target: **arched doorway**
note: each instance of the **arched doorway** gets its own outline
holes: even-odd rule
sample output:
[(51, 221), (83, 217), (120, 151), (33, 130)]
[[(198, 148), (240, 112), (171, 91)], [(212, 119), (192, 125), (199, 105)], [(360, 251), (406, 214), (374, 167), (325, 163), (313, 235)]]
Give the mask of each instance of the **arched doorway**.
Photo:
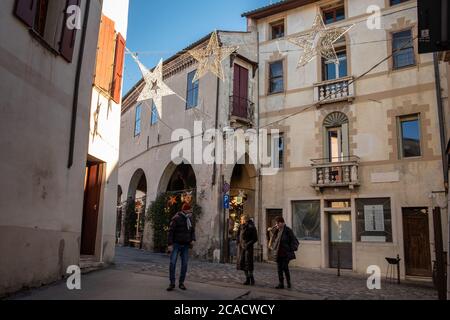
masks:
[(244, 214), (255, 220), (256, 216), (255, 207), (256, 197), (256, 180), (257, 178), (255, 166), (248, 164), (235, 164), (230, 182), (230, 189), (229, 193), (230, 197), (230, 202), (227, 220), (227, 231), (225, 235), (228, 246), (228, 261), (232, 261), (236, 256), (237, 252), (236, 241), (237, 233), (239, 226), (240, 217)]
[(165, 252), (167, 249), (167, 231), (171, 220), (177, 213), (181, 211), (184, 202), (188, 201), (191, 203), (194, 217), (194, 224), (196, 221), (195, 217), (199, 217), (199, 208), (196, 203), (196, 195), (197, 181), (195, 173), (192, 166), (185, 162), (178, 165), (171, 162), (164, 171), (161, 177), (158, 189), (158, 196), (152, 204), (149, 210), (149, 218), (151, 222), (153, 234), (153, 249), (157, 252)]
[(128, 193), (124, 223), (124, 245), (131, 246), (142, 248), (145, 222), (146, 199), (147, 193), (147, 180), (145, 174), (142, 169), (136, 171), (131, 179)]

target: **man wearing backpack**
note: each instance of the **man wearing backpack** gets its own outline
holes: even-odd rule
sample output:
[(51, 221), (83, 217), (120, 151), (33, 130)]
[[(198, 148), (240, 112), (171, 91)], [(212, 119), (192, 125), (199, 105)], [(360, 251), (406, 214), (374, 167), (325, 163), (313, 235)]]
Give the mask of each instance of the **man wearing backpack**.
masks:
[(283, 218), (284, 217), (276, 217), (276, 226), (270, 229), (271, 235), (268, 247), (271, 260), (277, 262), (279, 280), (279, 284), (275, 289), (284, 289), (284, 275), (286, 278), (287, 288), (292, 288), (289, 267), (290, 261), (296, 259), (295, 253), (298, 249), (299, 243), (291, 228), (287, 227)]

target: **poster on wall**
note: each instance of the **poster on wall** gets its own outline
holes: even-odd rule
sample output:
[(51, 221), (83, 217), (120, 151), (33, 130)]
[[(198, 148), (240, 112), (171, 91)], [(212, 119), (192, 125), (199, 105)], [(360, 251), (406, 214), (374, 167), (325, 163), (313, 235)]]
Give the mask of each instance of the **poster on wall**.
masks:
[(383, 205), (366, 205), (364, 207), (365, 227), (365, 231), (370, 232), (384, 232), (385, 230), (384, 219), (384, 210)]

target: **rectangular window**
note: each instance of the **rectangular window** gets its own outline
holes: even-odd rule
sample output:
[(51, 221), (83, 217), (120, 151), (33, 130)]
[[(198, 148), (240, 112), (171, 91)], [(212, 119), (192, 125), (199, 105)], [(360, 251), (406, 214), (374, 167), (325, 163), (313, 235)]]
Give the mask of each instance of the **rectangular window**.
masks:
[(285, 144), (284, 133), (279, 133), (281, 134), (272, 136), (271, 143), (272, 148), (271, 152), (272, 158), (272, 167), (274, 168), (278, 168), (280, 169), (284, 167), (284, 162)]
[(320, 241), (321, 239), (321, 226), (320, 201), (292, 201), (293, 223), (293, 229), (294, 233), (299, 240)]
[(198, 104), (199, 81), (200, 80), (193, 82), (196, 73), (196, 69), (195, 71), (190, 72), (187, 77), (187, 96), (186, 101), (187, 103), (186, 108), (189, 109), (196, 107)]
[(57, 0), (16, 0), (15, 5), (14, 14), (33, 31), (33, 33), (44, 46), (56, 54), (61, 54), (68, 62), (72, 62), (76, 33), (76, 29), (69, 29), (65, 23), (68, 17), (65, 9), (72, 5), (79, 5), (81, 0), (69, 0), (65, 1)]
[(271, 38), (272, 40), (280, 38), (283, 38), (285, 35), (285, 27), (284, 20), (280, 21), (278, 21), (270, 25), (271, 33)]
[(340, 6), (329, 9), (325, 9), (323, 10), (323, 14), (324, 24), (328, 24), (343, 20), (345, 19), (345, 7), (343, 6)]
[(372, 199), (356, 199), (357, 219), (357, 240), (363, 242), (393, 242), (392, 233), (391, 210), (391, 203), (390, 198), (376, 198)]
[(412, 34), (412, 30), (405, 30), (407, 31), (398, 32), (393, 34), (393, 68), (397, 69), (410, 66), (415, 65), (415, 59), (414, 46)]
[(269, 94), (279, 93), (284, 91), (284, 76), (283, 65), (283, 61), (278, 61), (269, 64)]
[(340, 64), (336, 64), (334, 60), (330, 60), (322, 59), (322, 63), (323, 77), (324, 81), (333, 80), (340, 78), (347, 77), (348, 73), (347, 62), (347, 56), (345, 48), (344, 50), (337, 51), (337, 56)]
[(154, 124), (158, 123), (159, 118), (158, 111), (155, 104), (153, 103), (155, 102), (152, 102), (151, 119), (151, 125), (156, 125)]
[(139, 105), (137, 107), (136, 105), (135, 116), (135, 128), (134, 135), (135, 137), (140, 135), (141, 131), (141, 117), (142, 107), (143, 106)]
[(409, 116), (399, 117), (400, 150), (402, 158), (421, 157), (421, 139), (420, 120), (419, 115), (413, 115)]

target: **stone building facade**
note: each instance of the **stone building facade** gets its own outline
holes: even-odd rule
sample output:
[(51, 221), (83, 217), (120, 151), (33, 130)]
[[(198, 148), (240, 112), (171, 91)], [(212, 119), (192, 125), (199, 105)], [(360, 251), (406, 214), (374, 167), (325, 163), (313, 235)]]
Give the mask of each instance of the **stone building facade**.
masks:
[[(194, 137), (191, 142), (206, 147), (209, 143), (199, 135), (210, 129), (216, 129), (223, 134), (232, 127), (246, 128), (254, 128), (257, 120), (257, 115), (255, 103), (257, 99), (257, 58), (255, 33), (218, 31), (218, 38), (222, 45), (238, 47), (237, 51), (223, 61), (224, 81), (209, 73), (193, 84), (192, 80), (198, 66), (197, 62), (188, 54), (188, 50), (206, 46), (211, 36), (210, 34), (164, 62), (163, 72), (165, 83), (177, 94), (164, 97), (162, 104), (162, 116), (160, 120), (152, 101), (136, 102), (145, 83), (141, 80), (124, 98), (122, 113), (121, 147), (119, 171), (119, 183), (121, 191), (120, 203), (125, 203), (127, 199), (138, 200), (139, 214), (137, 220), (144, 219), (145, 212), (141, 207), (148, 208), (160, 193), (195, 190), (197, 203), (202, 207), (203, 215), (197, 226), (197, 242), (194, 248), (194, 255), (206, 259), (212, 259), (215, 251), (224, 254), (223, 248), (229, 246), (223, 244), (229, 242), (225, 235), (226, 223), (222, 198), (222, 188), (225, 181), (231, 181), (236, 166), (235, 185), (231, 185), (233, 196), (237, 197), (240, 190), (247, 190), (246, 194), (251, 198), (243, 210), (257, 219), (255, 204), (257, 191), (254, 166), (215, 163), (206, 164), (198, 158), (199, 154), (192, 153), (172, 159), (171, 154), (178, 141), (178, 137), (173, 141), (172, 136), (177, 129), (185, 129)], [(145, 230), (137, 231), (130, 244), (153, 250), (152, 227), (146, 222)], [(126, 211), (123, 204), (122, 217), (117, 223), (122, 225), (120, 242), (124, 243)], [(233, 88), (235, 78), (239, 81), (246, 94), (242, 95)], [(252, 177), (250, 185), (244, 177)]]
[[(401, 276), (430, 277), (435, 258), (433, 211), (441, 216), (443, 232), (447, 236), (447, 207), (445, 203), (445, 194), (433, 58), (431, 54), (419, 55), (417, 37), (417, 1), (376, 1), (344, 0), (340, 1), (287, 1), (244, 14), (248, 19), (248, 29), (259, 33), (259, 68), (261, 76), (259, 101), (261, 126), (276, 126), (284, 133), (283, 169), (279, 175), (262, 178), (262, 217), (266, 225), (274, 212), (283, 214), (302, 243), (295, 265), (312, 268), (334, 268), (338, 266), (365, 274), (368, 266), (377, 265), (384, 274), (387, 270), (386, 257), (400, 258)], [(340, 64), (335, 64), (319, 57), (303, 67), (297, 68), (301, 50), (287, 41), (287, 37), (304, 34), (310, 30), (317, 13), (321, 13), (327, 28), (355, 26), (335, 45)], [(366, 9), (375, 4), (380, 10), (380, 28), (368, 28), (368, 21), (374, 14)], [(446, 81), (448, 73), (442, 72), (440, 81)]]

